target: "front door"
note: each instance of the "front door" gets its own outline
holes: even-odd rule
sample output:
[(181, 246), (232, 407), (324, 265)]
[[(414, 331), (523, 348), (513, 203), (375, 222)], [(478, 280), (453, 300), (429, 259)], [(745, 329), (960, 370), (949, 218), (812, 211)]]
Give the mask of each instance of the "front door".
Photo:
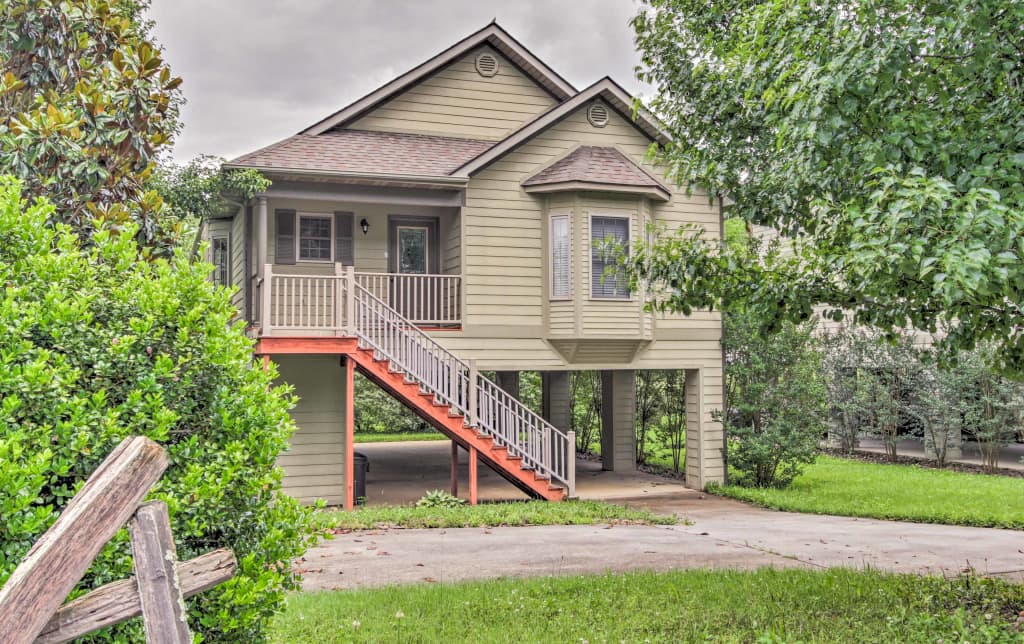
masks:
[(427, 318), (433, 299), (429, 291), (430, 281), (426, 276), (429, 271), (431, 242), (429, 225), (397, 225), (395, 240), (395, 253), (398, 275), (392, 279), (392, 289), (391, 298), (392, 304), (406, 319), (419, 320)]

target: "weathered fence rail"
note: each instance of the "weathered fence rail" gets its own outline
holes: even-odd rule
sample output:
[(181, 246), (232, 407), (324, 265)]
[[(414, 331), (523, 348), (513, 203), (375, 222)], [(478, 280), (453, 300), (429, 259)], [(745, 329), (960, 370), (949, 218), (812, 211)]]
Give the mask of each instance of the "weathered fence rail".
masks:
[[(137, 616), (144, 618), (147, 642), (177, 644), (192, 642), (184, 607), (184, 599), (226, 581), (235, 575), (236, 561), (231, 550), (218, 550), (185, 562), (177, 561), (166, 505), (160, 501), (138, 505), (168, 466), (168, 457), (162, 447), (142, 436), (125, 439), (100, 465), (54, 523), (33, 546), (0, 591), (0, 642), (7, 644), (51, 643), (64, 642)], [(61, 605), (103, 547), (125, 523), (129, 523), (135, 578), (107, 584), (61, 607)]]

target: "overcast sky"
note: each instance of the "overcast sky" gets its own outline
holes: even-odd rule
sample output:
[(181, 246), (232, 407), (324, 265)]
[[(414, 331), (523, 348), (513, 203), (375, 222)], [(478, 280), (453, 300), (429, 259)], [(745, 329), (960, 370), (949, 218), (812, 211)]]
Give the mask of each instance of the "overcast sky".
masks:
[(291, 135), (427, 59), (496, 18), (505, 29), (579, 89), (608, 74), (634, 93), (642, 91), (633, 71), (638, 59), (628, 22), (639, 6), (631, 0), (153, 0), (150, 16), (155, 20), (155, 34), (174, 73), (183, 78), (183, 91), (188, 102), (183, 112), (184, 129), (173, 152), (175, 160), (182, 163), (201, 153), (233, 157)]

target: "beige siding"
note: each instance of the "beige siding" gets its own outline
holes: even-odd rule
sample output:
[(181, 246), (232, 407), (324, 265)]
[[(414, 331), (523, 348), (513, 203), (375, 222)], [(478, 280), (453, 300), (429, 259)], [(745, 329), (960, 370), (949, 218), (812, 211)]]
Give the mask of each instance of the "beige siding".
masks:
[[(647, 221), (671, 231), (684, 223), (702, 225), (710, 239), (719, 238), (718, 208), (696, 187), (689, 196), (684, 189), (677, 189), (668, 203), (602, 194), (557, 194), (546, 197), (526, 194), (519, 183), (581, 144), (614, 146), (659, 178), (664, 173), (645, 162), (649, 140), (614, 111), (606, 128), (595, 128), (587, 122), (584, 107), (498, 161), (471, 179), (463, 214), (465, 236), (463, 246), (466, 293), (464, 326), (470, 336), (486, 337), (487, 329), (501, 329), (504, 336), (527, 338), (540, 332), (554, 338), (577, 334), (594, 337), (628, 337), (656, 341), (637, 351), (634, 368), (666, 368), (686, 363), (695, 367), (719, 360), (720, 319), (717, 313), (697, 313), (689, 317), (667, 315), (653, 316), (642, 313), (642, 292), (629, 302), (590, 299), (590, 213), (631, 216), (633, 242), (645, 236)], [(547, 217), (551, 212), (572, 211), (573, 301), (565, 302), (547, 300)], [(534, 365), (538, 368), (567, 368), (565, 361), (547, 342), (535, 341), (529, 346), (508, 347), (509, 340), (482, 341), (444, 336), (458, 348), (472, 352), (477, 359), (496, 368)], [(608, 362), (607, 368), (626, 367), (622, 363)]]
[[(485, 46), (467, 54), (420, 83), (386, 102), (352, 124), (350, 129), (417, 133), (486, 140), (499, 140), (554, 105), (556, 101), (543, 89), (492, 48)], [(475, 70), (476, 54), (485, 49), (499, 58), (499, 70), (493, 77), (484, 77)]]
[(291, 414), (298, 427), (292, 438), (290, 448), (279, 457), (278, 463), (285, 471), (283, 485), (285, 492), (308, 504), (321, 497), (331, 505), (344, 504), (345, 486), (345, 422), (344, 371), (339, 365), (337, 356), (281, 356), (276, 359), (281, 382), (291, 384), (300, 400)]

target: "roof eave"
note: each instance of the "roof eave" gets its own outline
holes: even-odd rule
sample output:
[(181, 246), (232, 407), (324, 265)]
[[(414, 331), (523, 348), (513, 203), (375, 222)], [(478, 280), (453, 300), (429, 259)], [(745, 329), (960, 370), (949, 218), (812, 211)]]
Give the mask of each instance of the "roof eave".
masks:
[(648, 196), (661, 201), (670, 201), (671, 193), (661, 186), (641, 186), (572, 180), (566, 181), (527, 185), (523, 186), (524, 191), (529, 194), (544, 194), (569, 191), (607, 192)]
[(450, 187), (465, 187), (468, 178), (446, 175), (424, 175), (356, 172), (337, 171), (317, 169), (290, 168), (274, 166), (265, 166), (238, 164), (225, 164), (221, 167), (228, 169), (253, 169), (269, 175), (300, 176), (323, 177), (351, 180), (363, 180), (383, 182), (409, 183)]

